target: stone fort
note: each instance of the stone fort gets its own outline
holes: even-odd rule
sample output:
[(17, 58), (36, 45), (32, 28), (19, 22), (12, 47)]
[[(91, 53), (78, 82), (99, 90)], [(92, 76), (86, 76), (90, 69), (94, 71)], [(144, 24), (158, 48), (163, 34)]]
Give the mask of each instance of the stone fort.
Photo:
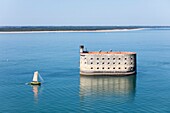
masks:
[(95, 52), (84, 51), (84, 47), (82, 44), (80, 47), (80, 74), (83, 75), (127, 75), (136, 74), (136, 53), (134, 52), (111, 52), (113, 51), (105, 52), (101, 51)]

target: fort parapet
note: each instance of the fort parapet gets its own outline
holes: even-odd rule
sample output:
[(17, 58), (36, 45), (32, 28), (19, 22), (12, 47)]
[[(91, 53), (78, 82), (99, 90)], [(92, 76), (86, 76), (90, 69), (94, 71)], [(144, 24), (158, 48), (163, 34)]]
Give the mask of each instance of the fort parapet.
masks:
[(98, 52), (94, 52), (84, 51), (84, 47), (82, 44), (80, 47), (80, 74), (83, 75), (128, 75), (135, 74), (136, 72), (136, 53), (134, 52), (111, 52), (113, 51), (105, 52), (100, 51)]

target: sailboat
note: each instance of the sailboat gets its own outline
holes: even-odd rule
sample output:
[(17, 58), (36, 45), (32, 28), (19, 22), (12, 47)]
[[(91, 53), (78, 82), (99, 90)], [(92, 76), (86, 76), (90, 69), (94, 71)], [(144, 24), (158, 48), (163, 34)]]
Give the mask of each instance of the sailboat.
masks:
[(41, 82), (38, 82), (38, 75), (39, 75), (38, 71), (35, 71), (34, 74), (32, 82), (28, 83), (31, 85), (41, 85)]

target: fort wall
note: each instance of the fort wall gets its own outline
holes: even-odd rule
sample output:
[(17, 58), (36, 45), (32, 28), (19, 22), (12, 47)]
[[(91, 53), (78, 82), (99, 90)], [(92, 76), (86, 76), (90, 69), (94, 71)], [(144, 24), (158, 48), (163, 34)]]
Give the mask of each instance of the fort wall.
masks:
[(85, 75), (126, 75), (135, 74), (136, 72), (136, 53), (132, 52), (87, 52), (87, 51), (85, 52), (81, 50), (83, 52), (80, 52), (80, 74)]

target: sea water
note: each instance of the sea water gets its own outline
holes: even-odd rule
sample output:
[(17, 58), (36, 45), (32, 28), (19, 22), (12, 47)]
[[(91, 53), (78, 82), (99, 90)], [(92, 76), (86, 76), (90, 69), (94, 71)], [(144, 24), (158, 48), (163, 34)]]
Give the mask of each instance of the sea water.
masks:
[[(31, 112), (42, 113), (55, 113), (88, 112), (97, 113), (130, 112), (170, 112), (170, 36), (170, 29), (144, 29), (146, 30), (135, 31), (113, 32), (100, 32), (94, 33), (87, 32), (61, 33), (18, 33), (20, 34), (12, 33), (0, 34), (0, 113), (27, 113)], [(101, 76), (79, 76), (79, 45), (84, 44), (88, 51), (108, 51), (111, 49), (114, 51), (128, 51), (137, 52), (137, 74), (135, 75), (123, 77)], [(34, 71), (38, 71), (44, 80), (43, 84), (40, 86), (30, 86), (25, 84), (32, 81)]]

